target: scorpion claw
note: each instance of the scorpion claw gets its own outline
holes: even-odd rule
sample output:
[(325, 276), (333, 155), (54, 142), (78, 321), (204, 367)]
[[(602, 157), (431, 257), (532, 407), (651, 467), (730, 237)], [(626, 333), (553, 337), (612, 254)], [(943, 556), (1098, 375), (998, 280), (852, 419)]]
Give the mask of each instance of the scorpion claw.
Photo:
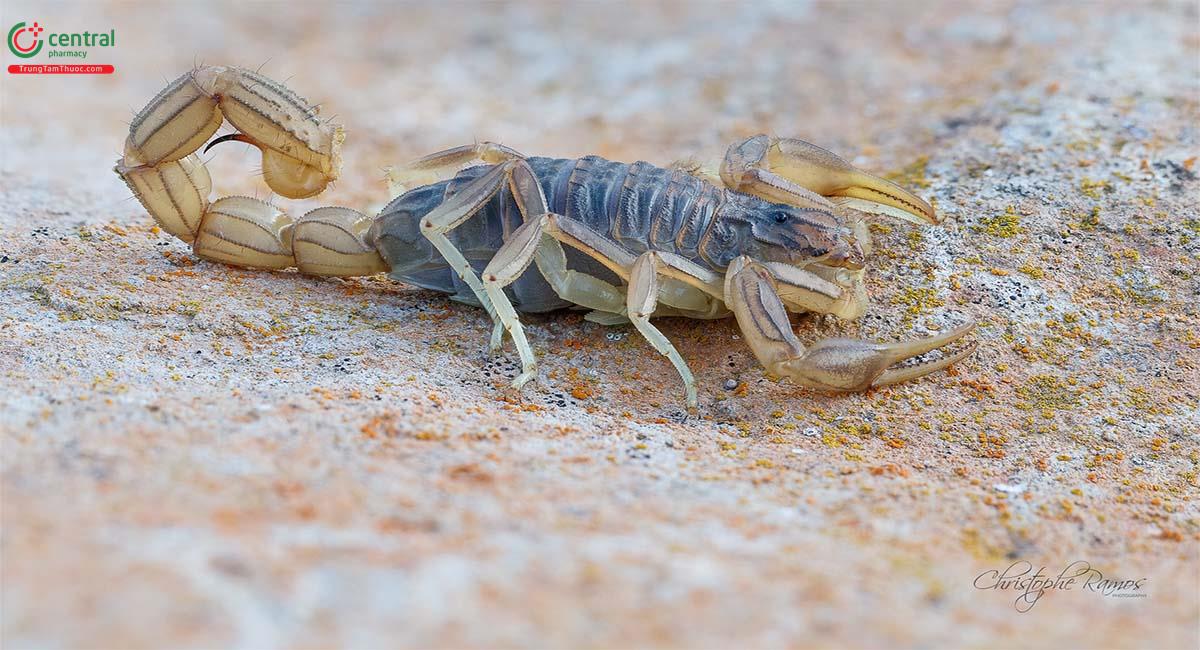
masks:
[(874, 386), (893, 384), (920, 377), (945, 368), (971, 354), (975, 348), (974, 341), (961, 350), (952, 354), (947, 354), (937, 360), (905, 366), (895, 365), (907, 360), (949, 345), (973, 331), (976, 324), (972, 321), (944, 333), (923, 339), (881, 345), (890, 360), (889, 366), (870, 384)]
[(853, 392), (915, 379), (948, 367), (971, 354), (976, 347), (973, 343), (956, 352), (933, 361), (905, 366), (896, 365), (907, 360), (946, 346), (960, 339), (975, 328), (974, 321), (942, 334), (918, 340), (893, 343), (880, 343), (851, 339), (826, 339), (818, 342), (799, 357), (784, 361), (780, 365), (780, 370), (785, 374), (810, 387), (839, 392)]
[(971, 321), (947, 332), (917, 340), (894, 343), (884, 345), (890, 353), (896, 356), (895, 363), (941, 348), (963, 337), (974, 329), (975, 323)]
[[(942, 334), (918, 340), (893, 343), (883, 343), (843, 338), (824, 339), (807, 348), (797, 339), (791, 327), (783, 295), (800, 305), (806, 296), (811, 299), (821, 286), (820, 278), (815, 282), (801, 273), (781, 274), (779, 266), (767, 266), (745, 257), (738, 257), (727, 268), (725, 302), (734, 313), (749, 345), (765, 368), (776, 375), (789, 378), (802, 385), (820, 390), (838, 392), (854, 392), (917, 378), (947, 367), (970, 354), (974, 348), (973, 344), (932, 362), (906, 366), (897, 365), (907, 360), (952, 344), (973, 331), (975, 324), (970, 322)], [(823, 311), (829, 311), (829, 303), (809, 302)]]
[(722, 166), (722, 177), (731, 188), (758, 194), (770, 200), (783, 200), (781, 194), (792, 195), (785, 202), (807, 206), (813, 202), (812, 194), (870, 212), (882, 213), (921, 224), (936, 224), (940, 221), (930, 204), (896, 184), (858, 169), (832, 152), (804, 141), (790, 138), (774, 138), (759, 134), (731, 147)]
[(798, 139), (785, 138), (773, 141), (767, 153), (767, 160), (771, 169), (826, 197), (836, 197), (869, 203), (866, 211), (877, 211), (918, 223), (938, 224), (939, 219), (930, 204), (896, 184), (856, 168), (840, 157), (820, 147)]
[(971, 342), (962, 349), (952, 354), (947, 355), (935, 361), (910, 365), (902, 367), (893, 367), (886, 370), (872, 383), (873, 387), (895, 384), (913, 379), (944, 369), (969, 356), (974, 352), (977, 346), (976, 342)]

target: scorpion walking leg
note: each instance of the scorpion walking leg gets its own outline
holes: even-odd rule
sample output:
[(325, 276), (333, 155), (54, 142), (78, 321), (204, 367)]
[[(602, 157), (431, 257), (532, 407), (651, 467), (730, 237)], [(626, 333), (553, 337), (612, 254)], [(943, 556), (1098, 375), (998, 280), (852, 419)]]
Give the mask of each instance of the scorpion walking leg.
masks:
[[(552, 214), (547, 214), (534, 221), (527, 222), (506, 242), (485, 271), (485, 284), (503, 316), (501, 287), (518, 278), (532, 260), (560, 296), (576, 304), (609, 313), (625, 313), (656, 350), (670, 359), (684, 381), (690, 408), (697, 404), (694, 377), (673, 345), (648, 320), (660, 301), (691, 314), (714, 317), (723, 313), (723, 287), (718, 276), (677, 255), (660, 252), (647, 253), (638, 258), (578, 223)], [(560, 240), (594, 258), (631, 282), (623, 306), (620, 289), (589, 275), (566, 269)], [(521, 352), (527, 368), (513, 385), (521, 385), (533, 376), (534, 367), (531, 352)], [(517, 328), (512, 332), (520, 350), (525, 340), (513, 312), (512, 319)]]
[(458, 170), (470, 163), (477, 162), (488, 164), (498, 164), (512, 160), (524, 159), (523, 155), (512, 149), (493, 142), (486, 141), (478, 143), (451, 148), (422, 157), (397, 168), (388, 168), (385, 173), (391, 195), (397, 196), (414, 187), (436, 182), (442, 174)]
[(721, 165), (720, 174), (727, 187), (736, 191), (753, 194), (770, 201), (794, 205), (798, 207), (830, 210), (834, 207), (829, 197), (835, 198), (839, 203), (848, 202), (867, 211), (880, 212), (918, 223), (938, 224), (938, 219), (932, 207), (925, 201), (895, 184), (856, 168), (838, 156), (820, 147), (797, 139), (771, 137), (759, 135), (731, 145)]
[[(943, 334), (921, 340), (896, 343), (879, 343), (843, 338), (825, 339), (806, 349), (793, 334), (778, 285), (779, 280), (771, 270), (743, 255), (735, 259), (727, 269), (725, 287), (726, 301), (735, 313), (739, 326), (760, 363), (769, 371), (809, 387), (830, 391), (851, 392), (914, 379), (947, 367), (970, 354), (974, 348), (974, 343), (932, 362), (907, 366), (896, 365), (908, 359), (951, 344), (971, 331), (975, 324), (969, 323)], [(821, 284), (813, 282), (807, 288), (789, 287), (793, 291), (821, 292)]]
[[(668, 253), (650, 251), (639, 256), (630, 273), (630, 282), (627, 297), (627, 312), (634, 325), (653, 347), (671, 361), (684, 383), (688, 407), (697, 407), (697, 394), (694, 377), (687, 365), (671, 342), (648, 319), (657, 309), (661, 287), (658, 276), (667, 272), (686, 273), (688, 261)], [(694, 293), (682, 292), (683, 296), (691, 297)], [(698, 308), (706, 306), (709, 301), (705, 301)], [(684, 286), (684, 290), (692, 288)]]
[(484, 271), (484, 287), (496, 308), (498, 317), (513, 338), (522, 362), (522, 373), (513, 382), (513, 387), (520, 388), (536, 375), (536, 360), (526, 338), (518, 317), (503, 289), (521, 276), (531, 263), (536, 263), (539, 271), (560, 297), (575, 304), (610, 313), (618, 313), (623, 310), (624, 302), (620, 289), (598, 278), (566, 268), (566, 257), (561, 245), (551, 234), (555, 229), (556, 215), (549, 213), (540, 186), (528, 165), (521, 161), (513, 164), (510, 181), (514, 196), (525, 220), (501, 247)]
[(497, 313), (494, 303), (470, 263), (445, 235), (475, 214), (508, 182), (515, 167), (529, 168), (523, 160), (513, 160), (496, 166), (485, 174), (472, 181), (424, 217), (421, 222), (421, 232), (453, 267), (459, 276), (472, 290), (478, 300), (495, 322), (489, 346), (492, 351), (499, 350), (502, 341), (504, 318)]

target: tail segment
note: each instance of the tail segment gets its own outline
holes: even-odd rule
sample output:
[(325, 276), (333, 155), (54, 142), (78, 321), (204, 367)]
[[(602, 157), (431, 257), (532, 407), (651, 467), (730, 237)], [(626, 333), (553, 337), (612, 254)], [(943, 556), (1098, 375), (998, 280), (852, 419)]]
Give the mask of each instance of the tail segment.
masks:
[(226, 120), (239, 132), (213, 141), (237, 140), (256, 146), (263, 154), (264, 179), (274, 191), (288, 198), (306, 198), (320, 193), (339, 174), (342, 127), (318, 120), (317, 109), (281, 84), (249, 70), (225, 67), (200, 67), (176, 79), (134, 117), (123, 155), (114, 169), (164, 230), (189, 243), (201, 258), (250, 268), (279, 269), (294, 267), (305, 273), (332, 276), (370, 275), (388, 269), (384, 261), (364, 239), (371, 219), (349, 208), (318, 208), (296, 220), (267, 202), (247, 197), (226, 197), (210, 204), (211, 177), (196, 152)]

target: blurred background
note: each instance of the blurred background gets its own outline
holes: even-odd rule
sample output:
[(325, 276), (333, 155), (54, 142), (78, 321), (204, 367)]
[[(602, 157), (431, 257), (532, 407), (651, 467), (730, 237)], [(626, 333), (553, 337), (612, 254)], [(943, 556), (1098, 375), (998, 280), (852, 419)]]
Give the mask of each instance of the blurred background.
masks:
[[(1186, 96), (1188, 90), (1146, 71), (1189, 64), (1189, 19), (1195, 4), (1174, 4), (1179, 21), (1151, 20), (1170, 5), (1134, 3), (1146, 13), (1096, 3), (1022, 4), (815, 2), (645, 3), (602, 2), (492, 3), (135, 3), (4, 3), (5, 23), (38, 19), (52, 30), (117, 30), (117, 46), (91, 50), (90, 58), (56, 61), (113, 63), (113, 76), (3, 76), (6, 137), (18, 139), (5, 158), (10, 166), (48, 149), (61, 159), (44, 173), (79, 191), (80, 183), (118, 186), (117, 178), (77, 172), (63, 179), (61, 155), (94, 156), (84, 141), (112, 142), (109, 158), (117, 154), (126, 121), (168, 81), (197, 64), (253, 67), (288, 84), (347, 127), (345, 186), (378, 181), (380, 167), (475, 139), (498, 140), (532, 155), (575, 156), (591, 154), (664, 163), (690, 155), (718, 158), (732, 139), (760, 132), (803, 137), (882, 169), (901, 167), (921, 156), (935, 156), (943, 139), (981, 125), (980, 109), (1000, 99), (1016, 106), (1044, 96), (1047, 88), (1071, 95), (1101, 76), (1110, 98), (1168, 91)], [(215, 156), (219, 187), (242, 191), (247, 162), (227, 151)], [(1150, 47), (1144, 35), (1157, 30), (1161, 38)]]
[[(607, 647), (1197, 647), (1198, 488), (1200, 229), (1195, 162), (1200, 154), (1200, 13), (1196, 2), (345, 2), (2, 2), (0, 28), (36, 20), (50, 32), (116, 31), (116, 45), (77, 59), (19, 61), (114, 64), (115, 75), (0, 75), (0, 404), (3, 646), (12, 647), (602, 646)], [(872, 310), (855, 324), (798, 315), (798, 337), (917, 338), (972, 317), (980, 350), (952, 372), (866, 395), (822, 396), (765, 375), (730, 322), (662, 322), (700, 380), (701, 411), (688, 417), (669, 366), (643, 342), (562, 313), (526, 319), (546, 377), (518, 397), (505, 389), (514, 359), (485, 355), (486, 315), (386, 279), (319, 280), (198, 263), (184, 244), (159, 232), (113, 171), (131, 117), (171, 80), (201, 64), (242, 65), (283, 81), (345, 127), (344, 170), (333, 190), (290, 211), (331, 203), (371, 210), (387, 201), (381, 169), (441, 149), (487, 138), (532, 155), (643, 160), (718, 159), (732, 140), (762, 132), (814, 141), (935, 201), (946, 223), (925, 230), (880, 220), (870, 270)], [(974, 576), (1022, 559), (1052, 571), (1083, 558), (1112, 576), (1149, 579), (1146, 600), (1051, 592), (1027, 615), (1013, 610), (1014, 593), (973, 588)], [(208, 154), (218, 194), (268, 195), (248, 148), (228, 143)]]

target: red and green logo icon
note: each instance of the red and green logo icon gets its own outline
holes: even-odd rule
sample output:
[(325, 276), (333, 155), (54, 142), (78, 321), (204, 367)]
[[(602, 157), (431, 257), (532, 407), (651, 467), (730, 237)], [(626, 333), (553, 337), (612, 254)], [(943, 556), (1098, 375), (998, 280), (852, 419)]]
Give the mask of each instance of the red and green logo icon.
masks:
[(13, 54), (22, 58), (30, 58), (38, 54), (42, 50), (43, 42), (39, 35), (45, 30), (36, 21), (29, 27), (24, 21), (14, 25), (8, 35), (8, 47)]

